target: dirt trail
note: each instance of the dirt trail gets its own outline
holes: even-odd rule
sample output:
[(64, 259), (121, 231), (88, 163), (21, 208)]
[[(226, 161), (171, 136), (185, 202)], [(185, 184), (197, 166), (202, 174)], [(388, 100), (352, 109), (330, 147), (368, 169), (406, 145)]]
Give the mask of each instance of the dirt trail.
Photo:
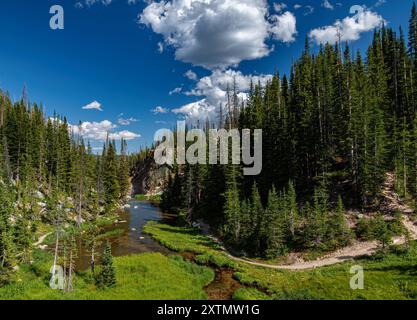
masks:
[(43, 243), (48, 236), (52, 234), (53, 233), (48, 233), (46, 234), (41, 236), (37, 242), (32, 245), (39, 248), (40, 248)]
[[(315, 261), (299, 262), (288, 265), (274, 265), (257, 262), (252, 260), (244, 259), (236, 257), (225, 251), (226, 255), (230, 258), (236, 261), (272, 269), (289, 270), (300, 270), (313, 269), (336, 264), (343, 262), (350, 261), (356, 258), (373, 255), (379, 249), (377, 241), (369, 241), (367, 242), (356, 242), (350, 246), (329, 254)], [(416, 240), (417, 238), (417, 226), (410, 220), (410, 215), (415, 211), (401, 201), (399, 196), (394, 191), (394, 174), (387, 174), (387, 176), (383, 191), (384, 201), (381, 209), (387, 213), (394, 213), (398, 211), (403, 214), (403, 224), (408, 231), (411, 239)], [(393, 239), (393, 243), (397, 245), (403, 244), (407, 241), (405, 237), (398, 237)]]

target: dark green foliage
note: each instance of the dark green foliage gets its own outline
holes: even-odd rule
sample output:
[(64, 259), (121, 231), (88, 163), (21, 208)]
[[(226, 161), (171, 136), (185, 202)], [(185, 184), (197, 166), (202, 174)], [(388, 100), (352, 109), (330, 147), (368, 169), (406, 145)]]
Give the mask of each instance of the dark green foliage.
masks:
[(327, 232), (326, 236), (328, 249), (335, 249), (346, 246), (351, 242), (353, 236), (348, 225), (346, 218), (346, 212), (343, 203), (341, 196), (340, 198), (339, 196), (337, 209), (334, 213), (330, 214), (327, 223)]
[[(175, 207), (182, 211), (196, 211), (216, 229), (223, 229), (225, 239), (230, 245), (253, 255), (273, 257), (291, 249), (333, 250), (348, 244), (352, 238), (342, 200), (335, 201), (342, 194), (347, 207), (361, 208), (378, 207), (381, 201), (382, 191), (388, 172), (393, 172), (395, 187), (400, 196), (412, 201), (417, 199), (417, 69), (417, 8), (414, 4), (409, 24), (409, 37), (407, 45), (402, 28), (398, 32), (384, 26), (374, 32), (373, 39), (365, 53), (351, 51), (348, 43), (324, 44), (313, 50), (307, 38), (301, 57), (293, 63), (289, 76), (281, 76), (277, 73), (263, 86), (259, 83), (251, 84), (248, 101), (242, 105), (237, 102), (236, 81), (228, 85), (227, 104), (221, 107), (219, 119), (214, 126), (218, 128), (263, 129), (263, 172), (258, 176), (239, 177), (236, 173), (230, 176), (230, 166), (210, 166), (204, 170), (192, 169), (200, 175), (191, 178), (188, 166), (176, 167), (175, 178), (171, 179), (164, 196), (168, 207)], [(367, 221), (362, 220), (357, 228), (359, 236), (365, 238), (377, 238), (385, 245), (383, 225), (375, 222), (372, 232), (368, 232)], [(202, 198), (189, 202), (174, 195), (185, 194), (188, 187), (202, 184)]]
[(360, 219), (356, 228), (356, 233), (358, 237), (363, 240), (378, 240), (383, 248), (391, 244), (393, 236), (402, 236), (406, 234), (404, 227), (402, 223), (402, 216), (398, 214), (394, 215), (394, 219), (388, 220), (382, 214), (378, 214), (378, 216), (371, 218), (364, 218)]
[(327, 242), (326, 241), (327, 225), (327, 221), (329, 213), (328, 208), (328, 196), (326, 191), (324, 187), (320, 187), (315, 190), (314, 199), (314, 205), (306, 210), (304, 218), (305, 222), (302, 231), (303, 236), (302, 238), (307, 248), (316, 249), (326, 249)]
[[(115, 142), (109, 144), (103, 157), (93, 154), (90, 144), (86, 147), (81, 130), (77, 131), (81, 134), (73, 135), (74, 129), (67, 120), (56, 115), (47, 118), (42, 108), (35, 104), (30, 105), (24, 95), (20, 102), (12, 103), (9, 97), (0, 91), (0, 275), (1, 281), (6, 281), (17, 265), (25, 264), (32, 260), (33, 243), (37, 241), (37, 228), (39, 224), (44, 223), (54, 226), (57, 235), (62, 235), (63, 224), (73, 228), (76, 222), (79, 227), (85, 221), (95, 220), (99, 215), (107, 212), (125, 200), (129, 190), (129, 172), (126, 144), (123, 140), (121, 156), (117, 155)], [(75, 246), (66, 244), (64, 240), (57, 236), (56, 259), (64, 245), (74, 249), (68, 254), (67, 262), (71, 256), (71, 268), (74, 269)], [(103, 203), (108, 211), (102, 212)]]
[(0, 271), (4, 273), (8, 272), (15, 266), (16, 260), (16, 247), (13, 240), (13, 230), (10, 224), (10, 218), (12, 213), (11, 200), (6, 189), (5, 185), (0, 182)]
[(285, 203), (283, 203), (282, 197), (279, 197), (274, 187), (269, 195), (268, 200), (268, 204), (266, 209), (263, 223), (264, 225), (262, 237), (263, 237), (262, 241), (265, 248), (265, 257), (271, 259), (276, 257), (284, 255), (288, 249), (286, 241), (287, 233), (286, 235), (285, 217), (285, 213), (283, 209), (285, 209)]
[(126, 199), (129, 194), (130, 190), (130, 185), (129, 166), (127, 152), (127, 145), (126, 141), (122, 139), (121, 144), (121, 154), (119, 160), (119, 164), (118, 173), (119, 177), (118, 181), (120, 189), (120, 200), (123, 201)]
[(242, 210), (240, 199), (239, 188), (236, 179), (236, 169), (234, 166), (231, 170), (230, 179), (225, 195), (225, 205), (224, 210), (225, 220), (223, 234), (225, 238), (231, 244), (238, 247), (242, 240), (243, 240), (241, 236), (242, 228)]
[(168, 181), (166, 189), (162, 196), (161, 203), (161, 207), (164, 211), (176, 214), (178, 214), (180, 210), (184, 205), (185, 201), (184, 194), (182, 189), (184, 184), (183, 179), (179, 174), (178, 166), (175, 166), (173, 170), (173, 175), (170, 175)]
[(112, 208), (120, 197), (120, 189), (118, 173), (118, 167), (116, 151), (116, 146), (114, 141), (107, 141), (106, 145), (104, 149), (103, 158), (103, 177), (104, 197), (104, 201), (108, 209)]
[(390, 245), (392, 242), (392, 233), (391, 233), (385, 220), (384, 219), (383, 215), (378, 215), (374, 222), (373, 231), (373, 233), (375, 238), (380, 244), (383, 250), (385, 250), (389, 244)]
[(102, 257), (102, 261), (101, 268), (100, 272), (96, 275), (96, 284), (100, 289), (112, 288), (116, 286), (116, 274), (115, 269), (113, 263), (113, 259), (111, 250), (111, 246), (109, 242), (107, 242)]

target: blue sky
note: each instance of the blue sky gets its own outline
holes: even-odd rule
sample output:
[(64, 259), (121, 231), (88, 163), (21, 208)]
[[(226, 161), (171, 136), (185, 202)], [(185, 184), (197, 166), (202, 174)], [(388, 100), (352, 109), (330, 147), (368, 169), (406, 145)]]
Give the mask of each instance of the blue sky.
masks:
[[(103, 133), (110, 129), (114, 137), (127, 136), (131, 153), (152, 142), (155, 131), (160, 128), (172, 127), (177, 119), (187, 118), (191, 120), (214, 115), (216, 106), (222, 102), (226, 82), (237, 76), (244, 100), (246, 86), (251, 76), (257, 76), (256, 80), (267, 81), (275, 69), (287, 74), (292, 61), (298, 57), (304, 45), (305, 36), (309, 35), (315, 48), (319, 41), (333, 41), (336, 20), (341, 21), (337, 26), (355, 49), (364, 49), (371, 39), (373, 27), (384, 20), (392, 27), (407, 26), (412, 0), (360, 1), (320, 0), (276, 1), (252, 0), (211, 0), (202, 5), (197, 1), (185, 0), (167, 1), (164, 7), (158, 1), (124, 0), (74, 0), (58, 1), (3, 0), (0, 5), (0, 89), (8, 91), (13, 100), (19, 99), (25, 84), (30, 100), (42, 103), (49, 116), (55, 111), (68, 117), (70, 123), (85, 122), (84, 133), (98, 149), (102, 144)], [(64, 8), (65, 30), (50, 30), (50, 7), (56, 4)], [(354, 16), (348, 12), (353, 5), (367, 6), (357, 25), (345, 18)], [(89, 105), (103, 109), (82, 109)]]

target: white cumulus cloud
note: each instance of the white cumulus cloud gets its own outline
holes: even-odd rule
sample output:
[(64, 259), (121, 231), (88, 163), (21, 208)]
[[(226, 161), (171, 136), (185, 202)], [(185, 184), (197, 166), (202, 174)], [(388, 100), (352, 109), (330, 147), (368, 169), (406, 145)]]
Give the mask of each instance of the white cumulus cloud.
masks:
[(348, 16), (342, 20), (338, 20), (332, 25), (314, 29), (309, 34), (310, 38), (318, 44), (323, 43), (333, 43), (337, 42), (340, 35), (342, 41), (354, 41), (359, 39), (362, 33), (370, 31), (382, 25), (385, 21), (381, 15), (366, 9), (364, 11), (360, 12), (355, 16)]
[(73, 134), (82, 136), (84, 139), (98, 141), (106, 141), (108, 136), (111, 140), (119, 140), (123, 139), (128, 140), (133, 140), (141, 137), (140, 135), (126, 130), (122, 131), (116, 131), (117, 126), (108, 120), (106, 120), (99, 122), (84, 122), (79, 125), (69, 125), (70, 130)]
[(94, 101), (88, 104), (81, 108), (84, 110), (94, 110), (103, 111), (102, 106), (98, 101)]
[(272, 19), (274, 22), (271, 28), (271, 31), (275, 39), (282, 41), (287, 43), (295, 41), (295, 36), (297, 35), (296, 22), (296, 18), (292, 13), (287, 11), (281, 15), (272, 15)]
[(213, 118), (216, 114), (216, 108), (208, 103), (206, 99), (202, 99), (202, 100), (188, 104), (176, 109), (173, 109), (172, 112), (176, 114), (182, 115), (188, 120), (194, 123), (197, 121), (201, 121), (203, 122), (207, 119)]
[[(174, 47), (176, 59), (185, 62), (204, 67), (208, 69), (225, 68), (239, 64), (242, 60), (252, 60), (267, 56), (271, 50), (266, 41), (271, 35), (275, 35), (275, 39), (285, 42), (292, 41), (296, 31), (293, 26), (274, 16), (270, 17), (268, 3), (264, 0), (173, 0), (159, 2), (151, 1), (139, 16), (139, 22), (151, 28), (154, 32), (163, 36), (165, 44)], [(290, 30), (275, 31), (279, 21), (281, 28), (290, 28)], [(288, 19), (289, 15), (285, 13), (284, 19)]]
[(169, 110), (168, 109), (161, 106), (158, 106), (156, 107), (152, 110), (150, 111), (152, 112), (156, 115), (157, 114), (164, 114), (169, 112)]
[(199, 100), (176, 109), (172, 110), (173, 113), (184, 116), (188, 120), (194, 123), (197, 121), (203, 122), (208, 118), (212, 120), (216, 119), (216, 118), (221, 105), (225, 108), (227, 101), (227, 90), (232, 91), (235, 84), (239, 100), (240, 99), (243, 103), (247, 98), (247, 93), (250, 89), (251, 83), (264, 85), (272, 79), (272, 75), (245, 75), (238, 71), (229, 69), (224, 71), (220, 70), (213, 71), (211, 75), (200, 79), (198, 81), (193, 89), (185, 93), (186, 95), (202, 98)]

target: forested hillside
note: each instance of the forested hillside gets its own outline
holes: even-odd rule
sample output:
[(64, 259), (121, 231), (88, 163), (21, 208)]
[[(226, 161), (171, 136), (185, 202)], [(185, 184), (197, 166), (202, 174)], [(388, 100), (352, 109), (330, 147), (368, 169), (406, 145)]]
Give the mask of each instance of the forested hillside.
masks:
[(254, 83), (251, 88), (248, 101), (244, 103), (238, 99), (236, 84), (231, 84), (228, 99), (229, 103), (221, 108), (217, 123), (207, 123), (205, 127), (263, 129), (263, 173), (256, 177), (244, 177), (239, 166), (176, 165), (163, 197), (163, 207), (167, 210), (184, 213), (190, 221), (201, 217), (209, 222), (229, 245), (251, 255), (273, 258), (292, 250), (332, 250), (346, 245), (356, 236), (362, 238), (377, 238), (386, 243), (396, 227), (389, 226), (382, 215), (372, 219), (365, 217), (358, 222), (354, 232), (349, 228), (345, 207), (378, 212), (381, 199), (381, 192), (387, 172), (394, 172), (396, 192), (405, 200), (414, 204), (417, 196), (417, 37), (417, 10), (414, 4), (411, 14), (408, 37), (402, 29), (394, 30), (385, 26), (374, 32), (373, 40), (366, 52), (352, 52), (348, 43), (326, 44), (317, 49), (311, 49), (308, 38), (301, 56), (293, 65), (289, 76), (276, 74), (266, 86)]
[(94, 247), (96, 233), (93, 229), (99, 216), (109, 213), (123, 203), (130, 190), (129, 179), (129, 165), (126, 153), (126, 142), (122, 140), (120, 156), (117, 153), (115, 141), (107, 141), (102, 155), (94, 155), (89, 143), (85, 142), (82, 137), (73, 135), (71, 128), (66, 119), (56, 116), (47, 118), (40, 106), (28, 103), (25, 93), (20, 101), (13, 103), (6, 93), (0, 91), (0, 282), (7, 281), (12, 270), (20, 265), (31, 261), (37, 233), (40, 226), (52, 228), (56, 231), (56, 241), (55, 264), (60, 256), (69, 261), (69, 268), (74, 268), (69, 258), (76, 250), (73, 239), (74, 231), (86, 223), (93, 226), (88, 233), (91, 238), (91, 246)]

